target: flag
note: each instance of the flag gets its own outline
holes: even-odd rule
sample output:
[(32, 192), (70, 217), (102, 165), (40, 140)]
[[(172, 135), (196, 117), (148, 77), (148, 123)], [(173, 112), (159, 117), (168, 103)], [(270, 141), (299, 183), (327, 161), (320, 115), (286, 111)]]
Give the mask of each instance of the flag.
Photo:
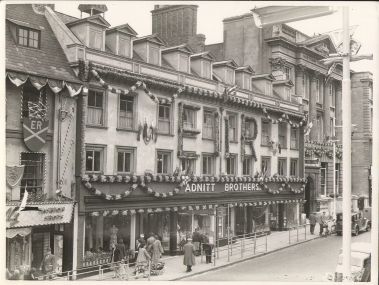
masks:
[(312, 127), (313, 127), (313, 122), (311, 121), (306, 127), (304, 131), (304, 135), (306, 136), (309, 135), (310, 132)]
[(28, 102), (29, 116), (29, 118), (41, 119), (42, 120), (46, 118), (46, 105), (41, 101), (40, 101), (36, 103), (34, 102)]
[[(333, 42), (337, 50), (337, 52), (344, 52), (342, 51), (343, 35), (343, 29), (340, 29), (336, 30), (324, 33), (325, 34), (329, 35)], [(353, 36), (358, 25), (354, 25), (356, 26), (350, 26), (349, 28), (349, 32), (351, 38)]]
[(330, 78), (331, 75), (335, 69), (337, 65), (337, 62), (334, 62), (330, 67), (328, 70), (328, 71), (325, 77), (325, 84), (327, 83)]
[(28, 197), (28, 192), (26, 188), (25, 186), (25, 188), (24, 195), (18, 211), (19, 212), (23, 210), (24, 209), (25, 209)]

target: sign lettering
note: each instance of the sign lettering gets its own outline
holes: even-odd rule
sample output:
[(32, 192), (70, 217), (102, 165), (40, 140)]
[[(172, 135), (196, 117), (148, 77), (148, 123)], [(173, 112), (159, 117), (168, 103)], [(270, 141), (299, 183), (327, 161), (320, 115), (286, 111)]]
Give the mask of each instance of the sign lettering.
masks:
[[(222, 189), (216, 188), (218, 189), (225, 192), (241, 192), (258, 191), (262, 191), (262, 189), (258, 183), (225, 183), (223, 189), (221, 190)], [(187, 183), (186, 187), (185, 188), (185, 192), (215, 192), (215, 183)]]

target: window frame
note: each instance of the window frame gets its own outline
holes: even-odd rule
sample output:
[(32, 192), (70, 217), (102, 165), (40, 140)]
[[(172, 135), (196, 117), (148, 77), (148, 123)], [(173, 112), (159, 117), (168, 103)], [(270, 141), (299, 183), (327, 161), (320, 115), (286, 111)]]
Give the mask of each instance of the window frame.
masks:
[[(183, 106), (183, 128), (186, 129), (196, 129), (197, 127), (197, 110)], [(188, 123), (188, 118), (189, 113), (192, 113), (192, 122)], [(190, 124), (194, 125), (191, 127), (189, 127)], [(187, 119), (184, 118), (185, 115)], [(188, 124), (186, 127), (186, 123)], [(187, 111), (187, 115), (186, 113)]]
[[(269, 141), (271, 141), (272, 135), (271, 128), (272, 130), (271, 123), (268, 119), (262, 118), (261, 121), (261, 146), (270, 146)], [(267, 124), (266, 123), (268, 124), (268, 131), (267, 129), (268, 136), (267, 134), (268, 140), (266, 144), (266, 140), (265, 142), (264, 137), (263, 126)]]
[[(153, 45), (149, 43), (148, 46), (148, 61), (146, 61), (150, 64), (156, 65), (160, 65), (160, 48), (158, 46), (154, 45)], [(151, 52), (152, 50), (156, 50), (157, 52), (157, 62), (152, 62)]]
[[(172, 151), (171, 150), (157, 149), (156, 152), (156, 156), (155, 163), (156, 173), (162, 175), (167, 175), (172, 173), (172, 169), (173, 161)], [(159, 155), (168, 155), (168, 161), (169, 159), (167, 166), (167, 171), (166, 173), (164, 172), (159, 173), (158, 170), (158, 159)], [(162, 169), (164, 168), (162, 165)]]
[[(137, 100), (137, 96), (124, 95), (120, 94), (119, 93), (118, 100), (118, 118), (117, 126), (118, 124), (118, 129), (125, 130), (135, 130), (137, 114), (136, 113)], [(131, 127), (125, 127), (121, 126), (121, 117), (125, 118), (129, 118), (126, 116), (121, 116), (121, 112), (125, 112), (127, 115), (127, 102), (125, 103), (126, 109), (126, 111), (121, 111), (121, 101), (129, 101), (131, 100), (126, 100), (130, 98), (132, 101), (133, 99), (133, 103), (132, 105), (133, 109), (131, 119), (132, 120)], [(127, 99), (122, 99), (123, 96)]]
[[(228, 125), (229, 135), (229, 142), (236, 143), (238, 142), (238, 115), (234, 113), (227, 113), (228, 115), (228, 119), (229, 127)], [(230, 118), (233, 117), (234, 117), (235, 125), (234, 130), (234, 137), (230, 136), (231, 127), (230, 126), (231, 122)]]
[[(136, 149), (135, 147), (117, 146), (116, 145), (115, 152), (115, 171), (113, 171), (117, 174), (128, 174), (133, 173), (136, 171), (137, 157), (136, 153)], [(118, 166), (118, 156), (120, 152), (124, 153), (124, 156), (123, 167), (125, 167), (125, 153), (129, 153), (131, 154), (130, 171), (119, 171)], [(125, 169), (126, 168), (122, 169), (125, 170)]]
[[(46, 180), (45, 182), (46, 163), (47, 159), (46, 161), (47, 154), (45, 153), (25, 152), (21, 152), (20, 155), (20, 165), (24, 165), (24, 172), (20, 182), (20, 200), (21, 200), (24, 194), (25, 190), (25, 188), (31, 188), (40, 189), (42, 195), (44, 192)], [(41, 177), (42, 178), (24, 178), (25, 174), (30, 174), (26, 171), (28, 167), (32, 167), (34, 165), (29, 165), (23, 164), (23, 162), (28, 161), (33, 161), (22, 157), (24, 155), (35, 155), (41, 159), (39, 161), (35, 160), (33, 160), (35, 162), (39, 162), (43, 165), (36, 167), (41, 167), (40, 171)], [(30, 186), (24, 187), (27, 185), (23, 185), (26, 180), (41, 180), (41, 184), (39, 185)], [(38, 193), (38, 190), (35, 191)]]
[[(132, 39), (130, 37), (126, 36), (118, 35), (119, 36), (118, 51), (118, 55), (129, 58), (131, 57), (131, 52), (132, 46), (131, 48)], [(123, 41), (127, 43), (123, 49), (121, 47), (121, 41)], [(124, 52), (124, 54), (121, 53), (122, 49)]]
[[(104, 168), (106, 159), (105, 154), (106, 156), (106, 146), (100, 145), (96, 145), (90, 144), (85, 146), (85, 173), (92, 174), (103, 174), (104, 172)], [(93, 159), (92, 166), (92, 170), (87, 170), (87, 151), (93, 151), (91, 152), (99, 151), (100, 153), (100, 157), (99, 168), (101, 168), (97, 171), (98, 170), (93, 170), (95, 161)]]
[[(235, 73), (233, 69), (229, 67), (226, 67), (225, 72), (225, 83), (230, 85), (234, 85), (235, 83), (235, 76), (234, 72)], [(229, 79), (229, 74), (232, 77), (230, 78)]]
[[(178, 71), (185, 73), (188, 73), (189, 71), (189, 56), (185, 54), (179, 53), (178, 56)], [(185, 65), (182, 64), (185, 61)], [(183, 67), (185, 66), (185, 70)], [(185, 60), (183, 60), (184, 58)]]
[[(211, 111), (206, 109), (203, 109), (203, 113), (202, 128), (202, 138), (205, 139), (214, 140), (215, 138), (215, 123), (214, 112)], [(210, 129), (212, 130), (211, 135), (211, 136), (204, 135), (208, 133), (204, 131), (204, 130), (206, 126)], [(212, 123), (211, 125), (204, 123), (206, 116), (210, 116), (208, 117), (210, 118)]]
[[(245, 155), (243, 160), (242, 163), (242, 175), (245, 176), (252, 176), (253, 172), (253, 162), (252, 155)], [(249, 169), (248, 174), (245, 170), (245, 162), (248, 162), (248, 164), (247, 164)]]
[[(201, 61), (201, 66), (202, 76), (203, 78), (212, 79), (212, 65), (210, 61), (204, 59), (202, 60)], [(208, 65), (209, 67), (210, 68), (205, 68), (208, 67), (204, 65)], [(208, 70), (207, 72), (205, 71)]]
[[(16, 44), (19, 46), (31, 48), (36, 49), (41, 49), (41, 30), (35, 29), (32, 28), (19, 25), (16, 25)], [(31, 46), (30, 43), (30, 32), (36, 32), (38, 36), (38, 40), (37, 47)], [(27, 32), (27, 38), (26, 36), (27, 41), (27, 45), (21, 44), (19, 41), (19, 36), (20, 30), (26, 30)]]
[[(237, 154), (229, 154), (229, 157), (225, 158), (225, 171), (228, 176), (236, 176), (238, 172), (237, 160), (238, 156)], [(231, 167), (231, 163), (230, 165), (232, 159), (233, 159), (233, 173), (228, 173), (232, 171), (228, 171), (228, 163), (229, 161), (229, 170), (232, 170), (230, 167)]]
[[(298, 159), (294, 158), (291, 158), (290, 161), (290, 169), (289, 176), (296, 177), (298, 177), (299, 173), (299, 170)], [(292, 163), (295, 162), (296, 162), (296, 166), (295, 173), (296, 174), (292, 175), (293, 172), (291, 171), (293, 170), (292, 165), (293, 167)]]
[[(88, 92), (87, 103), (87, 113), (86, 124), (87, 126), (96, 127), (105, 127), (106, 125), (106, 113), (107, 115), (106, 108), (106, 91), (96, 88), (89, 88)], [(97, 109), (101, 109), (102, 111), (102, 120), (101, 124), (95, 124), (91, 122), (91, 124), (88, 120), (88, 114), (89, 108)], [(100, 93), (102, 93), (102, 107), (92, 106), (89, 105), (89, 97), (91, 92)], [(95, 106), (96, 104), (96, 94), (95, 96)]]
[[(196, 163), (197, 159), (191, 158), (192, 159), (186, 158), (180, 158), (179, 160), (182, 173), (184, 170), (187, 174), (188, 169), (186, 168), (192, 164), (193, 168), (191, 170), (194, 176), (195, 174), (196, 176)], [(183, 167), (183, 162), (185, 165), (184, 169)], [(190, 152), (194, 154), (196, 153), (194, 152)]]
[(260, 169), (262, 174), (263, 174), (263, 162), (266, 161), (269, 163), (265, 166), (267, 167), (266, 173), (269, 177), (271, 174), (271, 157), (269, 156), (261, 156), (261, 165)]
[[(94, 27), (92, 26), (89, 27), (89, 32), (88, 47), (92, 49), (99, 50), (103, 50), (104, 40), (104, 35), (103, 31), (92, 28)], [(101, 36), (100, 37), (100, 47), (98, 47), (96, 46), (96, 36)], [(95, 37), (91, 36), (91, 32), (95, 34), (97, 35), (95, 36)], [(93, 38), (93, 45), (91, 45), (91, 41)]]
[[(201, 158), (201, 172), (203, 176), (211, 176), (215, 175), (215, 171), (216, 167), (215, 162), (215, 156), (213, 154), (207, 153), (202, 153)], [(207, 159), (207, 163), (206, 161), (207, 167), (209, 166), (208, 164), (210, 160), (211, 166), (212, 169), (211, 169), (210, 173), (204, 173), (204, 159)]]
[[(291, 126), (290, 129), (290, 149), (293, 150), (299, 150), (299, 129), (295, 128)], [(297, 133), (296, 134), (296, 144), (294, 148), (292, 144), (293, 140), (293, 132)]]
[(280, 144), (280, 146), (283, 149), (287, 149), (288, 141), (288, 124), (285, 122), (279, 122), (278, 125), (278, 142), (280, 143), (280, 137), (282, 137), (283, 130), (282, 129), (283, 127), (285, 131), (284, 134), (284, 140), (285, 144), (284, 145)]
[[(172, 134), (172, 112), (173, 114), (172, 108), (173, 108), (172, 104), (162, 104), (160, 101), (157, 108), (157, 123), (158, 121), (157, 127), (158, 133), (164, 135), (168, 135)], [(169, 116), (167, 120), (164, 115), (163, 119), (161, 116), (160, 118), (160, 108), (162, 107), (165, 109), (163, 110), (168, 110), (169, 114)], [(162, 121), (163, 124), (163, 122), (167, 123), (168, 121), (168, 132), (163, 132), (162, 129), (159, 128), (159, 126)], [(163, 113), (166, 114), (166, 112)]]
[[(281, 157), (279, 157), (278, 160), (278, 171), (277, 169), (278, 175), (283, 176), (287, 176), (287, 158)], [(281, 161), (283, 164), (283, 173), (281, 173), (280, 169), (280, 165)]]

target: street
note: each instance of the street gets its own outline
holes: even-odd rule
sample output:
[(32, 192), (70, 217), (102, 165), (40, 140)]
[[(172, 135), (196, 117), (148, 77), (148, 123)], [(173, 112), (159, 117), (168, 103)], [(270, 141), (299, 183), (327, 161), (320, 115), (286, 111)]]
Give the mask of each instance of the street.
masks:
[[(200, 281), (325, 281), (326, 273), (333, 272), (336, 266), (339, 250), (342, 246), (342, 237), (334, 235), (327, 238), (322, 238), (292, 247), (261, 257), (215, 271), (202, 274), (183, 280)], [(358, 237), (352, 236), (352, 242), (370, 242), (370, 233), (363, 232)]]

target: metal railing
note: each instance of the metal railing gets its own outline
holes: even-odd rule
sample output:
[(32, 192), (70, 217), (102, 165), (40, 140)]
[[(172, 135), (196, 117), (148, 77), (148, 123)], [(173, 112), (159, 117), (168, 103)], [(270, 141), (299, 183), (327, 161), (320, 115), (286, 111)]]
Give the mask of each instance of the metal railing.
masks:
[[(291, 244), (296, 243), (300, 241), (305, 241), (307, 238), (307, 226), (305, 223), (304, 225), (300, 225), (291, 227), (288, 229), (288, 243)], [(304, 229), (304, 231), (302, 234), (301, 229)]]

